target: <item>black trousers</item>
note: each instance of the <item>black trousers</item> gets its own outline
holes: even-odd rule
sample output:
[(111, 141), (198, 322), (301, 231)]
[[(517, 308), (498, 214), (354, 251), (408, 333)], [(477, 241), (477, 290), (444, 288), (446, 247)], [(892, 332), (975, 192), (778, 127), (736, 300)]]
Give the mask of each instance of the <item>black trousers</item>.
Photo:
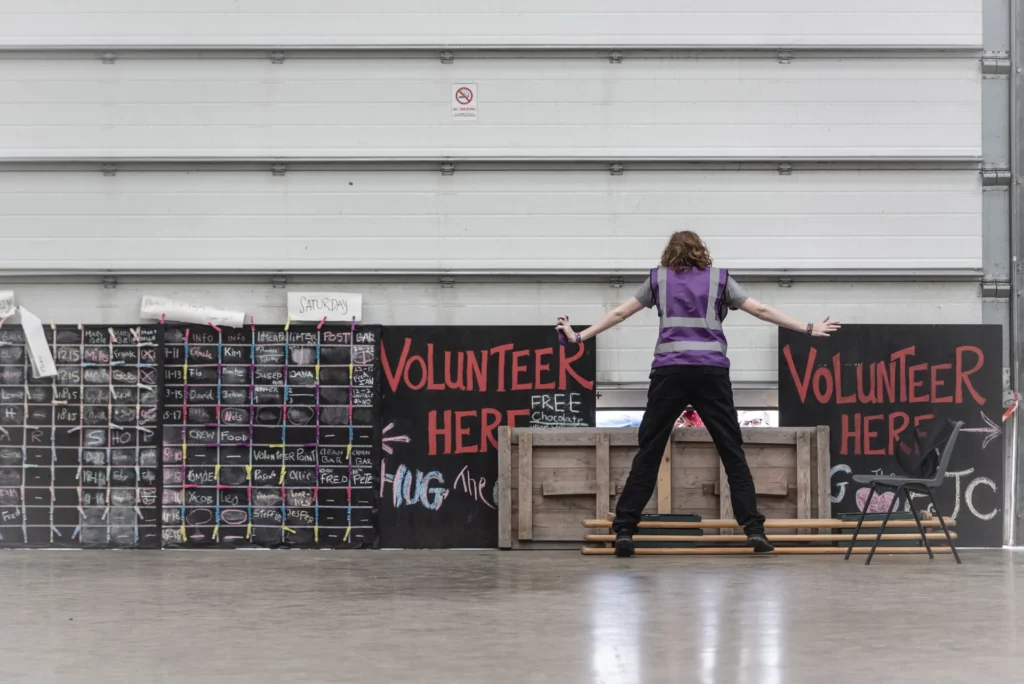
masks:
[(639, 429), (639, 449), (618, 502), (612, 529), (618, 534), (635, 535), (643, 510), (653, 494), (664, 449), (676, 421), (688, 405), (692, 405), (708, 429), (723, 463), (730, 487), (733, 510), (737, 520), (747, 534), (763, 533), (764, 518), (757, 509), (754, 483), (744, 454), (742, 436), (734, 403), (728, 369), (709, 366), (674, 366), (655, 369), (652, 374), (646, 411)]

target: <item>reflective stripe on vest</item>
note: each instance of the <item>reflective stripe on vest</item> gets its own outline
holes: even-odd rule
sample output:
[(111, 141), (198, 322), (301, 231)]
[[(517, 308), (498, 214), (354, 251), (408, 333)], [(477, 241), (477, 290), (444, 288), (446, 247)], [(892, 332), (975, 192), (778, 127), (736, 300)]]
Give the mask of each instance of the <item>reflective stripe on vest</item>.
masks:
[[(716, 330), (722, 330), (722, 324), (716, 317), (715, 305), (717, 301), (720, 276), (720, 269), (713, 267), (709, 269), (710, 277), (707, 309), (705, 318), (674, 317), (667, 316), (667, 270), (664, 266), (657, 269), (659, 308), (659, 313), (661, 317), (661, 328), (683, 327), (690, 328), (706, 328)], [(660, 344), (656, 351), (678, 351), (692, 349), (710, 349), (705, 347), (690, 347), (670, 350), (668, 349), (662, 350)]]
[(727, 354), (727, 345), (719, 342), (687, 341), (676, 341), (656, 344), (655, 354), (686, 351), (718, 351), (723, 354)]

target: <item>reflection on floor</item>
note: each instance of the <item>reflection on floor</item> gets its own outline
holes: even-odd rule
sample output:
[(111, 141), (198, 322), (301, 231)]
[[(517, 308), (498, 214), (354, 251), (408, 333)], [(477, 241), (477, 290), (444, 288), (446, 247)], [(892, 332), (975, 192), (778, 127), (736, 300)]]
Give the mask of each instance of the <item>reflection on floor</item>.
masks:
[(1024, 551), (966, 552), (963, 567), (948, 558), (878, 556), (871, 567), (837, 558), (595, 558), (572, 552), (279, 552), (263, 551), (71, 552), (0, 552), (0, 606), (4, 627), (0, 643), (0, 667), (4, 684), (179, 682), (194, 684), (384, 682), (595, 682), (621, 684), (694, 682), (760, 684), (868, 682), (884, 678), (902, 682), (1007, 682), (1024, 680)]

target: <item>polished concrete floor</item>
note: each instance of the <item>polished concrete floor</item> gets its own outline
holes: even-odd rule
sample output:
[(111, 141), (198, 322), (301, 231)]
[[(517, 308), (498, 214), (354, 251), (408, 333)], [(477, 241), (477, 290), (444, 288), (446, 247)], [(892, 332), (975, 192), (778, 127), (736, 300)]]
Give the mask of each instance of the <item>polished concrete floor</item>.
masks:
[(0, 553), (0, 683), (83, 684), (179, 682), (186, 684), (386, 682), (403, 684), (536, 682), (801, 684), (808, 683), (1024, 682), (1024, 551), (969, 552), (958, 567), (948, 555), (931, 562), (919, 557), (881, 556), (869, 567), (831, 557), (721, 558), (594, 558), (571, 552), (81, 552), (16, 551)]

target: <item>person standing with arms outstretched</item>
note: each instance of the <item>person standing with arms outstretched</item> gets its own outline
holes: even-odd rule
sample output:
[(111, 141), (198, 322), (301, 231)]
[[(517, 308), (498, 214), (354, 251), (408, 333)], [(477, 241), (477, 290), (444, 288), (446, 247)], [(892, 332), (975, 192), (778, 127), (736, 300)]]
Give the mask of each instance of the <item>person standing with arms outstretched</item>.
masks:
[(623, 558), (634, 554), (633, 541), (643, 510), (653, 494), (662, 454), (678, 417), (691, 404), (709, 431), (724, 466), (730, 486), (733, 510), (755, 552), (770, 552), (774, 548), (764, 534), (764, 516), (757, 510), (755, 486), (743, 450), (742, 435), (733, 399), (726, 338), (721, 325), (729, 309), (740, 309), (762, 320), (814, 336), (826, 337), (841, 326), (827, 317), (819, 323), (803, 323), (749, 297), (724, 269), (713, 267), (709, 250), (696, 232), (682, 231), (673, 234), (664, 250), (659, 264), (636, 294), (586, 330), (576, 334), (565, 317), (559, 317), (556, 328), (571, 342), (581, 343), (618, 324), (645, 308), (656, 307), (661, 322), (654, 355), (646, 410), (639, 428), (639, 448), (618, 502), (612, 527), (616, 535), (615, 554)]

